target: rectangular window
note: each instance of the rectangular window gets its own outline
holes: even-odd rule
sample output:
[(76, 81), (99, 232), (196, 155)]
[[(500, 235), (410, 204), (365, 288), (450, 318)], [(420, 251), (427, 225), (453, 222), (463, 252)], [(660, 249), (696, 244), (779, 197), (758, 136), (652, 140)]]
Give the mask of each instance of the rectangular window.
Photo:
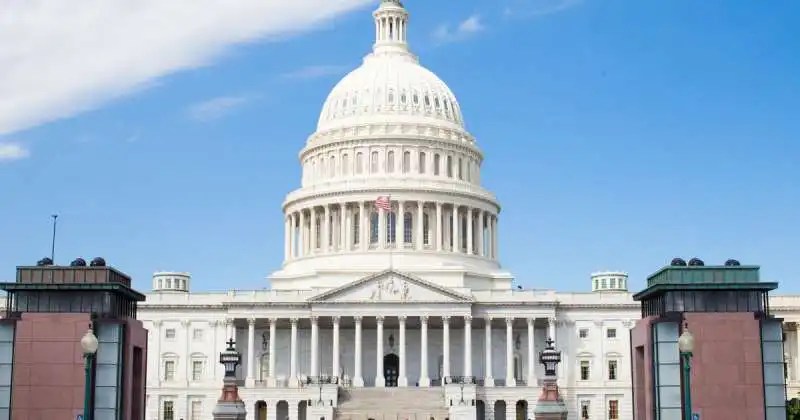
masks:
[(203, 401), (195, 400), (191, 402), (191, 406), (190, 419), (193, 420), (203, 420), (202, 406), (202, 402)]
[(580, 329), (579, 332), (579, 338), (584, 339), (588, 338), (589, 332), (589, 330), (587, 329)]
[(170, 381), (175, 379), (175, 361), (169, 360), (164, 362), (164, 380), (166, 381)]
[(161, 420), (175, 420), (174, 411), (174, 402), (172, 401), (163, 401)]
[(201, 361), (193, 361), (192, 364), (192, 380), (194, 381), (198, 381), (202, 380), (203, 368), (203, 362)]
[(617, 337), (617, 332), (616, 328), (609, 328), (606, 330), (607, 338), (612, 339), (618, 338)]
[(203, 330), (201, 329), (194, 329), (193, 332), (193, 340), (197, 341), (201, 341), (203, 338)]
[(611, 420), (619, 420), (619, 401), (617, 400), (609, 400), (608, 403), (608, 419)]
[(590, 376), (590, 362), (586, 360), (582, 360), (581, 362), (580, 360), (580, 380), (589, 380)]
[(617, 380), (618, 378), (618, 361), (614, 360), (610, 360), (609, 362), (608, 360), (608, 379), (611, 380)]
[(426, 156), (425, 152), (420, 152), (419, 155), (418, 169), (420, 174), (425, 174), (426, 172)]
[(588, 400), (581, 400), (580, 403), (580, 420), (590, 420), (590, 401)]
[(165, 339), (171, 340), (175, 339), (176, 335), (176, 330), (173, 328), (167, 328), (165, 331)]

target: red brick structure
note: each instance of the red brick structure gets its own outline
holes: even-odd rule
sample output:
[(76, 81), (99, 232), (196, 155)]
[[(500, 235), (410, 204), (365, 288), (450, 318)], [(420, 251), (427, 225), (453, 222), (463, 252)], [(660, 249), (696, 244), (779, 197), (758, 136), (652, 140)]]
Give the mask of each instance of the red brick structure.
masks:
[(130, 277), (106, 265), (102, 259), (95, 259), (89, 267), (80, 259), (68, 267), (53, 266), (44, 260), (34, 267), (18, 267), (16, 283), (0, 283), (7, 294), (7, 314), (0, 324), (0, 419), (28, 420), (73, 419), (84, 412), (85, 362), (80, 340), (91, 327), (98, 339), (98, 349), (90, 367), (90, 414), (83, 417), (88, 420), (97, 419), (138, 420), (144, 416), (147, 342), (147, 332), (136, 318), (136, 302), (144, 300), (144, 296), (130, 288)]
[(688, 264), (677, 258), (673, 264), (660, 270), (648, 278), (648, 288), (635, 295), (634, 299), (642, 301), (642, 318), (631, 331), (631, 339), (634, 415), (635, 420), (680, 420), (685, 418), (685, 371), (680, 363), (678, 341), (683, 329), (688, 328), (694, 338), (690, 375), (691, 412), (698, 415), (701, 420), (785, 420), (785, 392), (781, 320), (769, 315), (768, 292), (776, 288), (778, 284), (759, 282), (757, 266), (740, 266), (734, 259), (721, 266), (706, 266), (695, 258)]

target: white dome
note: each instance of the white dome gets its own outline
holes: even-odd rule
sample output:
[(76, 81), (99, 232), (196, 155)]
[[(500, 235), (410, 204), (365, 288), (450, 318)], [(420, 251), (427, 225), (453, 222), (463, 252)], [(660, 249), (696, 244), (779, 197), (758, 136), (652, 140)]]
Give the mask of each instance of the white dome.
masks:
[(347, 75), (333, 88), (324, 105), (318, 123), (317, 132), (374, 123), (409, 122), (423, 124), (431, 124), (453, 129), (463, 129), (463, 122), (459, 106), (454, 94), (442, 80), (433, 73), (419, 64), (417, 58), (410, 53), (406, 41), (407, 14), (398, 2), (385, 0), (375, 13), (377, 32), (377, 39), (372, 53), (365, 58), (362, 65)]

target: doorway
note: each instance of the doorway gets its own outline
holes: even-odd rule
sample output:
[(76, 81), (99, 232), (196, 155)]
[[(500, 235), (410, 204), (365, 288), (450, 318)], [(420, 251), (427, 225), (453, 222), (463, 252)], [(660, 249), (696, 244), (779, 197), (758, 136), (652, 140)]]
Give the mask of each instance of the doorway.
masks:
[(383, 365), (384, 369), (385, 387), (398, 387), (399, 365), (399, 358), (395, 353), (391, 353), (384, 356)]

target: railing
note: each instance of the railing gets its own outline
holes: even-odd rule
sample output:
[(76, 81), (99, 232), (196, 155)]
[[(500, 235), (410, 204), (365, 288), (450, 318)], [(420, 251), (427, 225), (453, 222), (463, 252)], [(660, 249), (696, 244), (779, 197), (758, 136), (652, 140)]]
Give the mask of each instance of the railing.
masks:
[(339, 385), (339, 377), (335, 376), (327, 375), (321, 375), (319, 376), (307, 376), (305, 383), (308, 385), (321, 385), (330, 384)]
[(447, 385), (453, 384), (460, 385), (477, 385), (477, 380), (475, 376), (448, 376), (444, 378), (444, 384)]

